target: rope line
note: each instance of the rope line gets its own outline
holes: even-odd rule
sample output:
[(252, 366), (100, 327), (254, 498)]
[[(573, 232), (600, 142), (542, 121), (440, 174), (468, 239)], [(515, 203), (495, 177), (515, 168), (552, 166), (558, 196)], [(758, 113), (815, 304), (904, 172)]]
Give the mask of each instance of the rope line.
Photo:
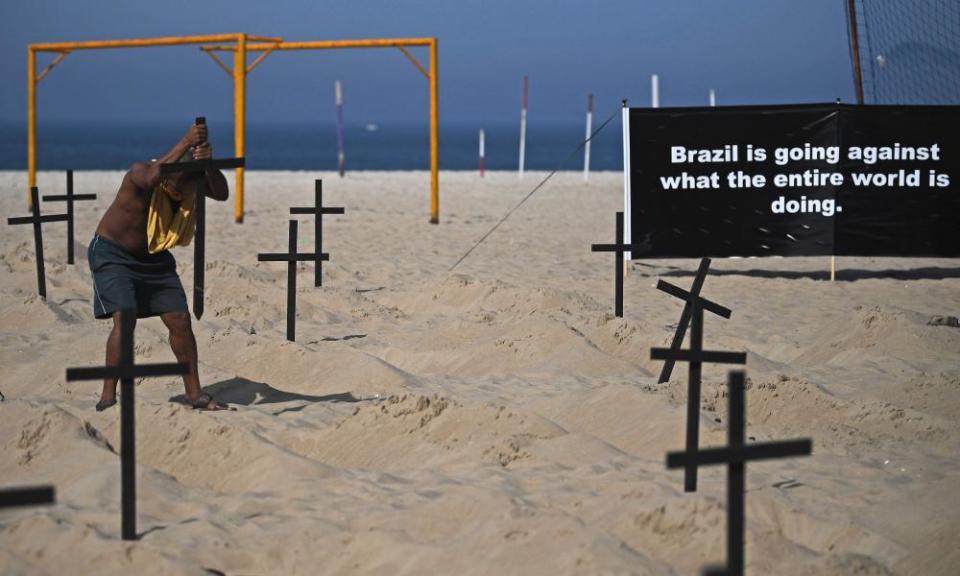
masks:
[(617, 115), (621, 114), (620, 108), (608, 117), (598, 128), (591, 133), (590, 137), (581, 142), (567, 157), (518, 203), (512, 208), (487, 232), (454, 264), (448, 270), (448, 272), (452, 271), (460, 264), (481, 244), (502, 224), (535, 193), (541, 188), (572, 158), (581, 150), (614, 119)]

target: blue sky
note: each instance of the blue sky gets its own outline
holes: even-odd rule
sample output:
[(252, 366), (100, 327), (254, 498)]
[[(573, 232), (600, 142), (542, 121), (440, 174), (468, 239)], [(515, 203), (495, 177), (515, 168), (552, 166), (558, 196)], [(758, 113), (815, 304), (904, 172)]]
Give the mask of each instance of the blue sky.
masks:
[[(716, 88), (720, 104), (815, 102), (854, 99), (842, 0), (632, 0), (579, 1), (519, 0), (386, 0), (238, 2), (166, 0), (162, 2), (15, 0), (0, 3), (0, 120), (25, 122), (25, 47), (30, 42), (80, 40), (234, 32), (281, 36), (288, 40), (430, 36), (439, 37), (441, 121), (456, 123), (511, 123), (517, 121), (522, 75), (530, 75), (530, 122), (581, 124), (587, 93), (595, 93), (597, 116), (606, 117), (625, 96), (636, 106), (650, 105), (649, 74), (660, 75), (661, 105), (705, 105), (709, 88)], [(70, 55), (38, 87), (40, 121), (79, 120), (113, 121), (190, 119), (201, 111), (215, 122), (232, 119), (232, 81), (195, 47), (81, 51)], [(248, 117), (251, 122), (331, 122), (334, 80), (342, 80), (349, 117), (358, 121), (420, 123), (427, 119), (427, 82), (396, 49), (274, 53), (248, 78)], [(413, 49), (422, 62), (427, 62), (426, 49)], [(38, 68), (45, 66), (50, 56), (40, 56)]]

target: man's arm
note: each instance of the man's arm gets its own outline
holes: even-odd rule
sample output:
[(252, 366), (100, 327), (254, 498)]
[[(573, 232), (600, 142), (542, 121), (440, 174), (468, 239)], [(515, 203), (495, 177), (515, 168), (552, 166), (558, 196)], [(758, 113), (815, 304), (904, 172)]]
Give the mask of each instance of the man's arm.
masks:
[[(217, 169), (207, 169), (204, 174), (207, 185), (207, 192), (206, 196), (214, 200), (221, 201), (227, 200), (229, 193), (227, 181), (221, 171)], [(195, 160), (209, 159), (213, 157), (212, 148), (208, 142), (205, 142), (193, 149), (193, 155)]]
[(141, 190), (152, 190), (160, 181), (160, 164), (177, 162), (191, 147), (196, 147), (207, 142), (207, 127), (201, 124), (192, 126), (183, 137), (164, 155), (158, 160), (149, 162), (133, 164), (128, 172), (131, 182)]

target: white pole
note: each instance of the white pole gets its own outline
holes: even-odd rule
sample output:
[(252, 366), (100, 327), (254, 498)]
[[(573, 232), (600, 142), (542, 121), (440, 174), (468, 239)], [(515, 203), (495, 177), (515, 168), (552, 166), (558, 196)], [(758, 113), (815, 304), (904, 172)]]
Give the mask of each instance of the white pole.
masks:
[[(624, 242), (629, 245), (632, 238), (632, 226), (631, 185), (630, 140), (629, 109), (627, 106), (627, 101), (623, 99), (622, 118), (623, 141), (624, 191)], [(624, 266), (626, 271), (626, 261), (632, 259), (632, 252), (625, 252), (624, 257)]]
[(585, 140), (586, 140), (584, 156), (584, 173), (583, 175), (585, 183), (589, 179), (590, 159), (590, 151), (591, 145), (590, 138), (592, 131), (592, 118), (593, 96), (592, 93), (588, 95), (586, 119), (586, 123)]
[(337, 121), (338, 166), (339, 176), (344, 177), (345, 167), (344, 136), (342, 96), (341, 81), (335, 80), (335, 101)]
[(526, 127), (527, 117), (528, 95), (528, 76), (523, 76), (523, 84), (521, 114), (520, 141), (519, 156), (519, 178), (523, 178), (525, 163), (525, 149)]
[(651, 108), (659, 108), (659, 79), (657, 74), (651, 74)]
[(479, 173), (481, 178), (485, 177), (484, 176), (485, 168), (485, 134), (484, 129), (479, 129)]
[(712, 108), (716, 106), (716, 93), (715, 91), (712, 87), (709, 91), (709, 104)]

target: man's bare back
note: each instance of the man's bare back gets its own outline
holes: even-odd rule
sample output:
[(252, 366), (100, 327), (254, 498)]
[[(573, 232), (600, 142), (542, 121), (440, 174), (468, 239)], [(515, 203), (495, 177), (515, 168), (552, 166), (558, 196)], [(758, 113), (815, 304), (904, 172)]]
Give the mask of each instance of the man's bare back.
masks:
[[(160, 164), (175, 162), (192, 149), (193, 157), (198, 160), (212, 157), (212, 150), (207, 142), (207, 129), (205, 125), (194, 125), (187, 133), (170, 151), (158, 160), (133, 164), (125, 175), (115, 199), (102, 218), (95, 233), (138, 255), (147, 255), (147, 219), (152, 193), (161, 181)], [(228, 186), (222, 173), (218, 170), (210, 170), (204, 176), (207, 181), (207, 196), (212, 199), (222, 201), (228, 198)], [(167, 178), (167, 188), (181, 195), (194, 185), (195, 176), (178, 175)]]

